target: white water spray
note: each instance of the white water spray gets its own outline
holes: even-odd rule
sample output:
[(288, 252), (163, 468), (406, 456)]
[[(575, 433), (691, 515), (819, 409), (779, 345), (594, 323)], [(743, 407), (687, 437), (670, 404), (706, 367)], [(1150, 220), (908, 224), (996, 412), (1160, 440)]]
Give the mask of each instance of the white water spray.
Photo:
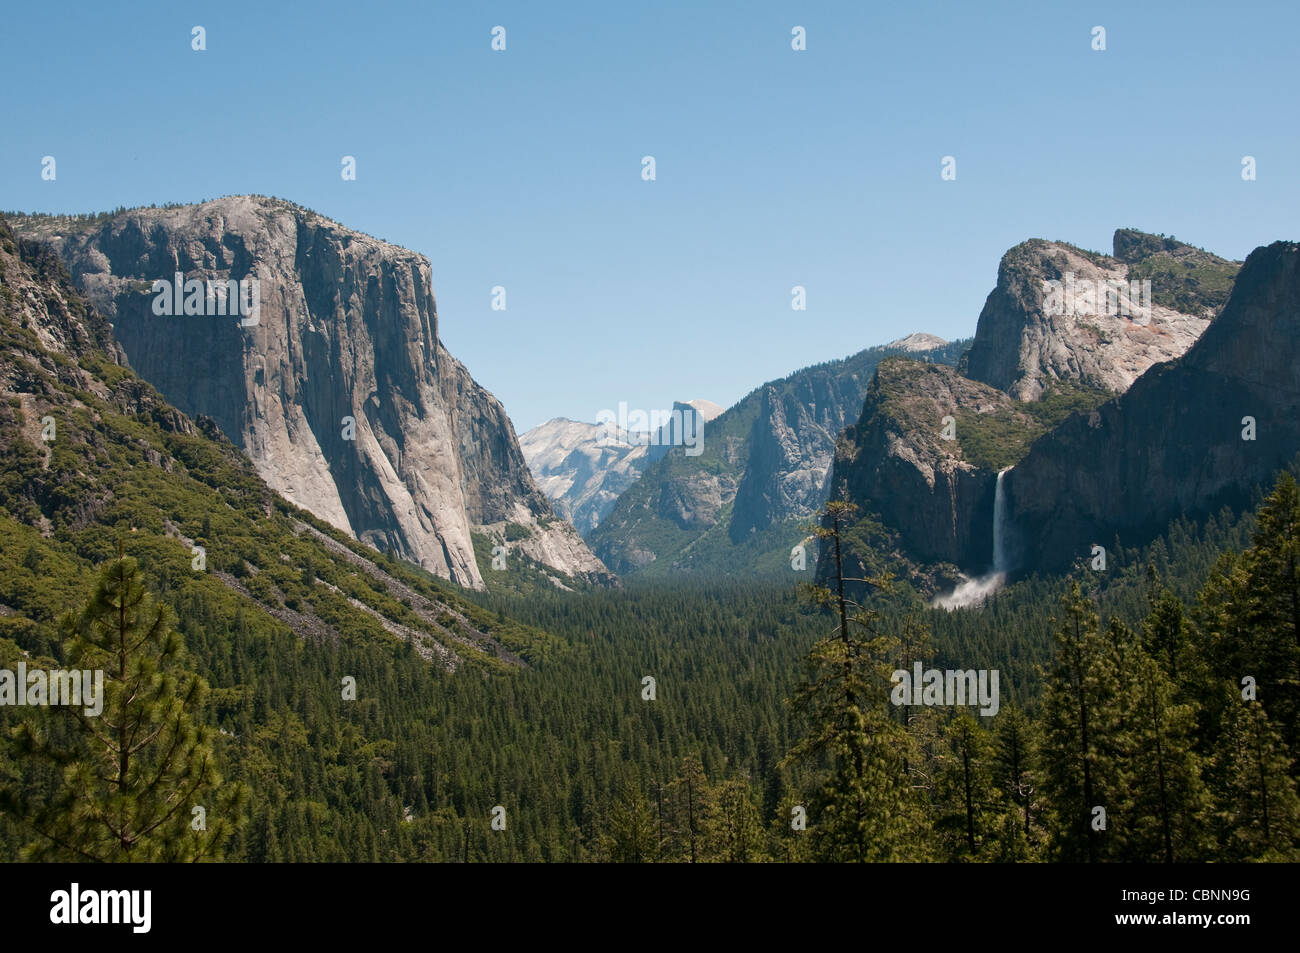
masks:
[(1004, 526), (1005, 518), (1004, 477), (1011, 468), (1009, 467), (997, 473), (995, 488), (995, 499), (993, 517), (993, 569), (995, 573), (1005, 573), (1008, 569), (1005, 551), (1005, 539)]
[(979, 604), (1002, 587), (1009, 567), (1006, 552), (1004, 475), (1012, 468), (1008, 467), (996, 475), (992, 532), (993, 538), (992, 571), (974, 579), (966, 578), (948, 595), (936, 597), (930, 604), (934, 607), (940, 607), (950, 610)]

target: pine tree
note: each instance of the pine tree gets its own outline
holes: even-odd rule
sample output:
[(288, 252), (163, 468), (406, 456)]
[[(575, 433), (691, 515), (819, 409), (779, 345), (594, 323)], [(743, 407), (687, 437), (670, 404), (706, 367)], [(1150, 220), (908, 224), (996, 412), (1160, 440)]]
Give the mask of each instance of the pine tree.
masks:
[(222, 786), (207, 727), (198, 720), (208, 687), (198, 676), (184, 671), (183, 641), (171, 627), (169, 610), (145, 593), (135, 559), (123, 556), (119, 545), (119, 556), (101, 569), (93, 595), (80, 613), (67, 612), (60, 623), (71, 667), (104, 673), (103, 710), (97, 718), (78, 707), (60, 708), (76, 721), (69, 743), (49, 739), (28, 721), (18, 728), (17, 740), (23, 753), (58, 764), (63, 770), (63, 786), (47, 804), (33, 807), (27, 819), (39, 838), (27, 851), (33, 858), (132, 862), (219, 859), (223, 841), (238, 827), (245, 795), (242, 785)]
[(257, 813), (244, 832), (246, 860), (257, 863), (278, 863), (283, 859), (271, 812), (266, 808)]
[(705, 828), (712, 858), (725, 863), (753, 863), (768, 859), (764, 847), (764, 832), (751, 787), (746, 779), (735, 778), (718, 783), (711, 788), (707, 800), (708, 806)]
[(992, 746), (988, 734), (971, 714), (962, 711), (954, 717), (944, 731), (944, 747), (936, 790), (939, 814), (935, 827), (948, 842), (947, 854), (954, 859), (972, 859), (977, 854), (988, 832), (987, 815), (994, 813), (995, 801), (991, 768)]
[(1195, 709), (1192, 704), (1177, 704), (1175, 684), (1156, 660), (1139, 650), (1131, 656), (1122, 677), (1126, 678), (1124, 729), (1126, 779), (1115, 815), (1120, 822), (1115, 831), (1118, 858), (1135, 862), (1169, 862), (1202, 860), (1210, 847), (1209, 818), (1210, 798), (1201, 777), (1201, 760), (1194, 751)]
[(1237, 695), (1233, 687), (1244, 674), (1258, 678), (1251, 636), (1247, 622), (1250, 582), (1245, 556), (1231, 552), (1220, 554), (1199, 593), (1193, 614), (1194, 656), (1202, 671), (1196, 693), (1199, 709), (1197, 719), (1197, 748), (1202, 757), (1217, 758), (1228, 714), (1226, 709)]
[(1300, 797), (1290, 772), (1291, 760), (1280, 734), (1272, 724), (1263, 706), (1257, 702), (1236, 701), (1227, 705), (1225, 716), (1226, 725), (1213, 775), (1216, 798), (1221, 859), (1229, 861), (1300, 861)]
[(1142, 624), (1142, 644), (1147, 653), (1158, 662), (1179, 693), (1180, 700), (1187, 700), (1195, 689), (1200, 673), (1190, 638), (1191, 634), (1183, 604), (1171, 590), (1160, 585), (1151, 612)]
[[(912, 743), (904, 753), (904, 768), (914, 789), (928, 791), (931, 787), (931, 780), (924, 768), (924, 759), (914, 756), (914, 752), (925, 750), (937, 740), (940, 730), (933, 712), (913, 704), (910, 698), (897, 707), (900, 723), (909, 734)], [(926, 663), (930, 660), (932, 649), (929, 630), (913, 615), (904, 620), (896, 656), (894, 668), (911, 673), (916, 662)]]
[(674, 862), (700, 863), (709, 859), (709, 847), (705, 834), (705, 826), (708, 809), (709, 784), (699, 754), (692, 754), (683, 758), (679, 772), (667, 789), (667, 835), (664, 847), (665, 858)]
[(996, 787), (1014, 807), (1018, 817), (1021, 835), (1028, 841), (1033, 838), (1032, 823), (1035, 788), (1034, 772), (1031, 767), (1034, 759), (1033, 726), (1022, 710), (1013, 704), (1003, 707), (995, 726), (994, 781)]
[(1259, 698), (1270, 720), (1280, 730), (1293, 757), (1300, 753), (1300, 490), (1291, 474), (1283, 471), (1274, 490), (1259, 509), (1252, 548), (1247, 555), (1250, 579), (1247, 618), (1250, 640), (1242, 646), (1239, 661), (1245, 669), (1234, 675), (1254, 675), (1260, 687)]
[(870, 593), (882, 598), (892, 590), (888, 576), (848, 580), (843, 573), (841, 537), (856, 507), (843, 501), (831, 501), (824, 510), (827, 524), (817, 528), (818, 535), (829, 542), (833, 556), (835, 590), (817, 586), (806, 587), (814, 602), (834, 609), (840, 623), (831, 635), (815, 644), (807, 659), (809, 677), (796, 694), (794, 704), (806, 719), (811, 731), (791, 749), (786, 762), (809, 764), (825, 771), (810, 813), (814, 854), (821, 860), (862, 862), (919, 859), (927, 852), (923, 815), (904, 768), (908, 745), (907, 733), (888, 710), (888, 661), (896, 656), (897, 642), (883, 631), (880, 610), (868, 608), (847, 598), (845, 582), (864, 583)]
[(646, 863), (655, 861), (658, 855), (654, 813), (642, 788), (630, 774), (624, 774), (617, 794), (610, 808), (606, 822), (602, 827), (599, 840), (602, 853), (609, 861), (617, 863)]
[(1122, 728), (1119, 702), (1121, 660), (1115, 656), (1120, 640), (1100, 633), (1097, 615), (1074, 581), (1063, 601), (1065, 613), (1056, 628), (1057, 655), (1045, 687), (1042, 708), (1043, 735), (1040, 751), (1040, 770), (1051, 807), (1053, 851), (1059, 860), (1071, 861), (1107, 859), (1112, 838), (1107, 837), (1122, 783), (1117, 744)]

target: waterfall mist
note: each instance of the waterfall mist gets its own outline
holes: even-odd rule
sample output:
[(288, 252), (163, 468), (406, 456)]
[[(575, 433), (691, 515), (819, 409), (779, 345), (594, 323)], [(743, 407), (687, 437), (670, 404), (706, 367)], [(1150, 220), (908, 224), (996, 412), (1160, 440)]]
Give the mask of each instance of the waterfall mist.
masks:
[(976, 578), (966, 578), (949, 594), (936, 597), (931, 603), (931, 607), (940, 607), (950, 610), (979, 604), (1003, 586), (1009, 566), (1006, 551), (1004, 476), (1012, 467), (1000, 470), (996, 477), (992, 527), (993, 547), (991, 571)]

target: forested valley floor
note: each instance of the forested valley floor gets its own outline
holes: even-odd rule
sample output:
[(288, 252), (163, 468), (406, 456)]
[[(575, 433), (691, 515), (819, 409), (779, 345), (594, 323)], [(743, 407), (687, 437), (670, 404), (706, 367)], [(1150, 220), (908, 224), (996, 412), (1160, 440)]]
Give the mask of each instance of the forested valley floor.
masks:
[[(832, 588), (819, 607), (790, 582), (658, 584), (576, 593), (464, 593), (484, 613), (548, 635), (521, 646), (523, 666), (464, 665), (453, 672), (422, 657), (409, 642), (344, 632), (339, 642), (306, 638), (150, 557), (150, 550), (104, 561), (96, 597), (111, 600), (117, 586), (155, 594), (185, 646), (168, 689), (180, 695), (189, 676), (208, 691), (186, 743), (217, 768), (204, 783), (207, 836), (191, 835), (203, 856), (248, 861), (1259, 860), (1297, 859), (1300, 819), (1296, 790), (1300, 493), (1287, 474), (1254, 511), (1174, 524), (1162, 538), (1142, 549), (1115, 548), (1105, 575), (1081, 568), (1074, 579), (1021, 579), (980, 609), (945, 612), (926, 608), (901, 588), (874, 590), (841, 632)], [(1, 763), (8, 810), (0, 817), (0, 848), (6, 858), (78, 856), (32, 831), (31, 819), (87, 837), (87, 856), (166, 858), (182, 853), (194, 827), (189, 806), (121, 852), (94, 832), (96, 814), (169, 813), (162, 807), (67, 794), (97, 754), (75, 719), (49, 709), (5, 707), (0, 712), (10, 742)], [(892, 704), (890, 671), (926, 667), (1000, 671), (1000, 711), (986, 718), (973, 708)], [(3, 665), (62, 663), (94, 614), (93, 578), (83, 577), (58, 598), (83, 619), (6, 631)], [(36, 586), (45, 561), (56, 558), (35, 542), (3, 550), (6, 592)]]

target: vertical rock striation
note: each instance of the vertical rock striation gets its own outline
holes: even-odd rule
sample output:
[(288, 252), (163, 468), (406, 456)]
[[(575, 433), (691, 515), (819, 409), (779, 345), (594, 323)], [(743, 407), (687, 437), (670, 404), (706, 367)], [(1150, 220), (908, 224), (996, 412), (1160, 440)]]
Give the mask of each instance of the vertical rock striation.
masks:
[[(246, 451), (263, 479), (284, 497), (368, 543), (416, 562), (434, 574), (473, 588), (483, 587), (470, 533), (516, 523), (529, 533), (511, 546), (564, 574), (593, 581), (610, 578), (570, 525), (554, 518), (551, 507), (531, 478), (505, 410), (439, 342), (430, 264), (423, 256), (348, 229), (287, 201), (240, 195), (196, 205), (132, 210), (97, 219), (15, 218), (15, 231), (53, 243), (84, 293), (107, 315), (132, 366), (182, 411), (212, 417), (231, 440)], [(155, 315), (152, 283), (179, 274), (188, 280), (258, 280), (260, 306), (255, 327), (223, 315)]]
[[(1173, 516), (1202, 514), (1224, 503), (1244, 504), (1255, 486), (1267, 482), (1300, 451), (1300, 244), (1279, 242), (1253, 251), (1244, 264), (1222, 313), (1182, 359), (1152, 369), (1123, 394), (1090, 414), (1074, 416), (1038, 441), (1008, 477), (1011, 521), (1025, 541), (1030, 565), (1057, 569), (1088, 553), (1093, 542), (1108, 546), (1116, 534), (1137, 543), (1159, 531)], [(1255, 439), (1245, 439), (1247, 417), (1253, 418)]]

